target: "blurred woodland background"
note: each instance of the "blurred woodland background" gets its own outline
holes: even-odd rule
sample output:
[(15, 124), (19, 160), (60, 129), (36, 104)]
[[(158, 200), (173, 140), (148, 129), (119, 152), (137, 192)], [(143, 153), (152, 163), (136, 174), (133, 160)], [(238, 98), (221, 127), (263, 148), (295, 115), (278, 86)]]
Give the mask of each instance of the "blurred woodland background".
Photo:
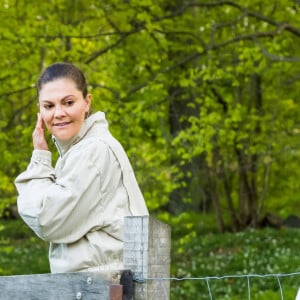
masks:
[[(46, 1), (0, 0), (0, 128), (1, 165), (0, 170), (0, 214), (3, 219), (13, 219), (20, 226), (15, 205), (16, 193), (13, 182), (15, 177), (26, 168), (32, 149), (31, 136), (38, 110), (35, 83), (42, 69), (53, 62), (66, 61), (76, 64), (86, 74), (93, 97), (93, 111), (101, 110), (105, 112), (112, 132), (123, 145), (133, 165), (151, 215), (171, 225), (177, 255), (190, 242), (196, 243), (203, 233), (213, 232), (225, 237), (228, 232), (242, 232), (267, 226), (279, 228), (299, 226), (300, 176), (300, 3), (295, 0), (268, 1), (249, 0), (237, 1), (215, 0), (109, 0), (105, 1), (53, 0)], [(3, 220), (2, 231), (13, 232), (7, 224)]]

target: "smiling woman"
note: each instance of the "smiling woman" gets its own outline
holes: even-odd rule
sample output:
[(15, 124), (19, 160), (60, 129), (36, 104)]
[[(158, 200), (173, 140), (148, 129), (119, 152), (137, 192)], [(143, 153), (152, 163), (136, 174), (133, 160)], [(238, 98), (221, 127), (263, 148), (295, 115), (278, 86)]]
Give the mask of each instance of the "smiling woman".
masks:
[(39, 102), (41, 118), (39, 120), (38, 127), (42, 127), (42, 120), (43, 120), (47, 128), (57, 139), (66, 140), (70, 139), (78, 133), (85, 119), (85, 117), (88, 113), (90, 107), (91, 95), (89, 94), (84, 97), (81, 91), (76, 86), (73, 80), (65, 78), (61, 78), (45, 84), (39, 93)]
[[(125, 151), (116, 139), (110, 134), (104, 113), (100, 111), (88, 117), (91, 101), (91, 95), (87, 93), (87, 84), (81, 71), (72, 64), (64, 63), (57, 63), (48, 67), (42, 74), (38, 82), (39, 114), (33, 134), (33, 144), (34, 148), (30, 162), (26, 170), (16, 178), (15, 183), (18, 190), (18, 207), (20, 215), (39, 237), (50, 242), (49, 260), (51, 272), (69, 272), (85, 270), (96, 270), (123, 269), (123, 224), (125, 216), (142, 215), (148, 215), (148, 211)], [(54, 169), (51, 163), (51, 155), (45, 138), (44, 125), (49, 130), (58, 149), (60, 156)]]

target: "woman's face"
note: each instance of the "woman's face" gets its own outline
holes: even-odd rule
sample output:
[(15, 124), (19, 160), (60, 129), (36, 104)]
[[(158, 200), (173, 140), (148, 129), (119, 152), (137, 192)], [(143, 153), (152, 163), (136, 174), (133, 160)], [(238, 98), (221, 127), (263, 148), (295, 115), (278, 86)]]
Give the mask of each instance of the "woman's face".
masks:
[(39, 101), (40, 113), (45, 125), (52, 135), (56, 137), (59, 140), (67, 140), (75, 136), (79, 131), (90, 108), (91, 94), (84, 98), (81, 91), (77, 87), (73, 80), (65, 78), (60, 78), (43, 85), (39, 93)]

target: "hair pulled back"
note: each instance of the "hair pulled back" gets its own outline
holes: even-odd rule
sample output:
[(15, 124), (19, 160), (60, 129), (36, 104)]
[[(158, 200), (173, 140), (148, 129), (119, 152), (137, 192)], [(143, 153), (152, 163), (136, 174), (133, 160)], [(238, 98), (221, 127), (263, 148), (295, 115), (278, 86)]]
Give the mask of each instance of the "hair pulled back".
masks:
[(52, 81), (63, 78), (72, 80), (76, 85), (76, 87), (82, 92), (84, 99), (87, 95), (87, 85), (85, 77), (82, 71), (79, 69), (74, 65), (70, 63), (63, 62), (59, 62), (51, 65), (46, 68), (42, 73), (37, 82), (37, 95), (39, 96), (40, 91), (45, 84)]

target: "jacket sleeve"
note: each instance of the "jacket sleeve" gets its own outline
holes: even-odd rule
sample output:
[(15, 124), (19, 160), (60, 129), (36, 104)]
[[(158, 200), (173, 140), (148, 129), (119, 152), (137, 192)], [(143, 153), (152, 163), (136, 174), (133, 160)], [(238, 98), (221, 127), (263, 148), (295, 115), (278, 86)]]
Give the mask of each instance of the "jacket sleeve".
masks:
[(31, 161), (26, 170), (16, 178), (15, 183), (19, 194), (18, 199), (18, 209), (21, 216), (24, 220), (33, 230), (42, 239), (56, 243), (71, 243), (76, 241), (92, 228), (101, 228), (101, 204), (100, 177), (100, 172), (91, 159), (90, 155), (97, 153), (100, 155), (102, 160), (108, 163), (109, 157), (108, 149), (103, 149), (100, 154), (94, 149), (85, 149), (84, 153), (74, 150), (69, 154), (62, 167), (60, 176), (56, 176), (55, 170), (51, 165), (51, 153), (48, 151), (38, 150), (34, 150), (32, 156)]

